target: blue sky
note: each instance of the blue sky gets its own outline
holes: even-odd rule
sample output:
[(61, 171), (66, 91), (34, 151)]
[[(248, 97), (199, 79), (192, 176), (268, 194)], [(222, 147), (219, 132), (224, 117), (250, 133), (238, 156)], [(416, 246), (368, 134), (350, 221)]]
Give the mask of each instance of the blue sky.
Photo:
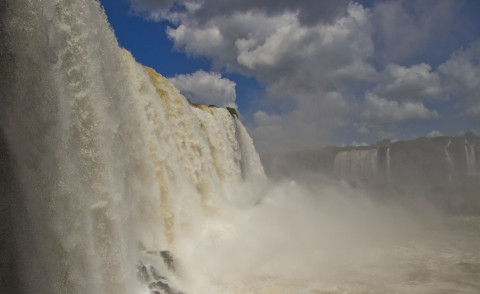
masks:
[(259, 0), (229, 1), (221, 0), (100, 0), (121, 46), (129, 50), (139, 62), (154, 69), (171, 80), (191, 102), (237, 107), (259, 151), (301, 149), (337, 144), (373, 143), (384, 138), (397, 139), (409, 139), (429, 135), (458, 135), (470, 130), (480, 131), (480, 0), (409, 0), (355, 1), (301, 0), (295, 1)]

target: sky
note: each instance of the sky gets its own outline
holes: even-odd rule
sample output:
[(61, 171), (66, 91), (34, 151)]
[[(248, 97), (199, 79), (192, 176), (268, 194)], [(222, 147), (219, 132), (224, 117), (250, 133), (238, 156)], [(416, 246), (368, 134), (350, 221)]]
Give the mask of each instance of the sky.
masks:
[(480, 0), (367, 0), (359, 1), (337, 0), (130, 0), (100, 0), (120, 45), (130, 51), (138, 62), (150, 67), (171, 80), (190, 102), (224, 107), (229, 106), (238, 108), (242, 119), (260, 152), (311, 149), (323, 146), (370, 144), (384, 139), (405, 140), (423, 136), (460, 135), (468, 131), (480, 132)]

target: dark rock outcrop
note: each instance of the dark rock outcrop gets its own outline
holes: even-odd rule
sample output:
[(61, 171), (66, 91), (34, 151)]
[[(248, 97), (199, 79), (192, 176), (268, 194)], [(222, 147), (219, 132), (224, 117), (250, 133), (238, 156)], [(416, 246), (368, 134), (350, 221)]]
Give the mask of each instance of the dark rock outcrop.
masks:
[(149, 288), (151, 294), (183, 294), (183, 292), (176, 290), (171, 281), (169, 281), (168, 277), (176, 273), (176, 263), (175, 259), (170, 251), (162, 250), (164, 251), (146, 251), (146, 253), (149, 257), (149, 259), (153, 258), (155, 262), (158, 261), (157, 266), (148, 263), (144, 261), (140, 261), (137, 265), (137, 278)]

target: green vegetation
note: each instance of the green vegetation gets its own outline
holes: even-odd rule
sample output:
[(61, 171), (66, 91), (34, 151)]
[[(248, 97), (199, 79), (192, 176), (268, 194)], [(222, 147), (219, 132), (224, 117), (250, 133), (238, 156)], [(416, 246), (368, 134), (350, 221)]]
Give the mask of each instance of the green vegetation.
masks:
[(237, 109), (235, 109), (231, 107), (226, 107), (226, 108), (232, 116), (232, 117), (236, 118), (234, 117), (238, 118), (238, 114), (236, 110)]

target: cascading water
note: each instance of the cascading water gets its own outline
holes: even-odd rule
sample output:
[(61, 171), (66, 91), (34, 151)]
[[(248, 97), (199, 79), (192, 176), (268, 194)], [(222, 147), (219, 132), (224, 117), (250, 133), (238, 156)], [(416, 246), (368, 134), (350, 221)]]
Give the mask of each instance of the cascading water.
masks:
[(390, 148), (387, 148), (386, 151), (386, 161), (385, 159), (386, 165), (386, 175), (387, 181), (390, 181), (391, 179), (391, 165), (390, 152)]
[(452, 176), (454, 165), (453, 159), (452, 158), (450, 154), (450, 150), (449, 150), (452, 143), (452, 142), (450, 139), (447, 144), (444, 147), (445, 160), (446, 160), (448, 168), (449, 168), (448, 179), (450, 183), (452, 180)]
[(453, 161), (451, 156), (450, 153), (449, 149), (451, 144), (452, 144), (452, 142), (450, 139), (446, 145), (445, 144), (444, 150), (445, 158), (449, 166), (451, 166), (453, 165)]
[(26, 292), (49, 293), (89, 292), (94, 293), (130, 293), (134, 284), (128, 281), (136, 258), (130, 248), (138, 246), (130, 241), (135, 234), (128, 209), (147, 193), (142, 188), (151, 180), (147, 177), (142, 178), (135, 174), (151, 170), (142, 139), (135, 130), (139, 120), (130, 110), (132, 106), (128, 81), (113, 34), (106, 23), (95, 1), (9, 1), (4, 7), (2, 32), (5, 36), (9, 78), (14, 82), (2, 84), (4, 93), (1, 119), (2, 129), (16, 164), (15, 171), (21, 184), (21, 193), (15, 197), (24, 203), (25, 232), (31, 242), (22, 242), (21, 254), (22, 282)]
[(97, 1), (88, 0), (28, 1), (7, 1), (2, 6), (2, 71), (2, 109), (1, 118), (2, 130), (15, 165), (15, 172), (22, 189), (15, 197), (24, 204), (23, 229), (29, 237), (23, 237), (20, 263), (22, 288), (28, 293), (136, 293), (139, 286), (136, 277), (136, 264), (141, 258), (141, 252), (154, 251), (175, 252), (181, 233), (194, 231), (204, 218), (223, 214), (219, 206), (245, 177), (263, 178), (263, 170), (251, 140), (240, 122), (224, 109), (190, 106), (168, 80), (136, 63), (129, 53), (120, 49)]
[(335, 157), (334, 162), (334, 173), (339, 176), (343, 176), (352, 179), (371, 179), (375, 178), (378, 174), (378, 161), (377, 157), (378, 149), (368, 149), (366, 150), (352, 150), (339, 152)]
[(475, 144), (469, 144), (465, 139), (465, 144), (464, 146), (465, 150), (465, 154), (466, 164), (467, 174), (473, 175), (476, 174), (476, 163), (475, 148)]
[[(2, 0), (0, 4), (0, 86), (1, 92), (0, 177), (2, 181), (0, 217), (0, 293), (90, 293), (94, 294), (199, 293), (432, 293), (450, 292), (478, 293), (480, 277), (478, 218), (459, 218), (447, 223), (455, 233), (443, 238), (444, 223), (423, 209), (421, 217), (395, 205), (374, 202), (360, 190), (329, 182), (316, 175), (303, 186), (293, 181), (268, 184), (251, 139), (240, 121), (224, 109), (190, 105), (171, 83), (151, 69), (139, 65), (128, 52), (119, 48), (98, 2), (94, 0)], [(375, 177), (378, 172), (377, 149), (340, 152), (335, 159), (336, 171), (357, 177)]]

